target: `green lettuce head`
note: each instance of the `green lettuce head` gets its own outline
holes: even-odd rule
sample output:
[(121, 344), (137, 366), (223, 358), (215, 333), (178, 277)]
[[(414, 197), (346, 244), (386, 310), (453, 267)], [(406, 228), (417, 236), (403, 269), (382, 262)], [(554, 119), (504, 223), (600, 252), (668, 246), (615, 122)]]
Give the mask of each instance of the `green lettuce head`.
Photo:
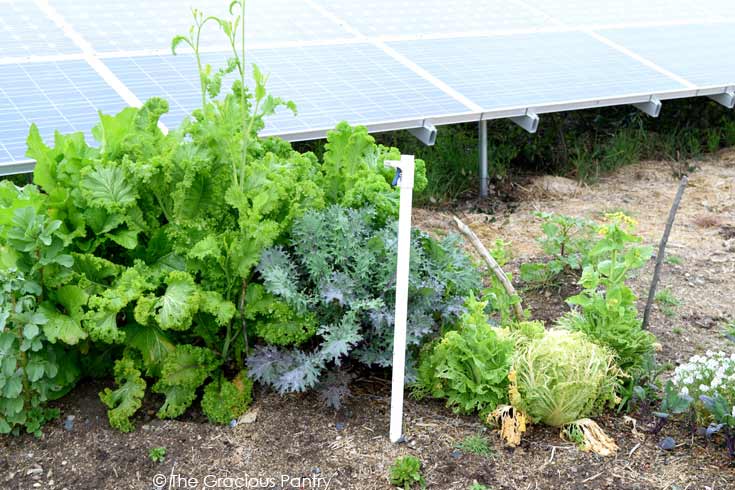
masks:
[(616, 393), (619, 387), (618, 377), (620, 372), (614, 361), (613, 354), (607, 349), (591, 342), (583, 333), (560, 330), (550, 330), (545, 335), (530, 342), (516, 356), (510, 376), (510, 395), (512, 406), (526, 414), (530, 421), (557, 427), (597, 414), (607, 405), (614, 405), (618, 400)]

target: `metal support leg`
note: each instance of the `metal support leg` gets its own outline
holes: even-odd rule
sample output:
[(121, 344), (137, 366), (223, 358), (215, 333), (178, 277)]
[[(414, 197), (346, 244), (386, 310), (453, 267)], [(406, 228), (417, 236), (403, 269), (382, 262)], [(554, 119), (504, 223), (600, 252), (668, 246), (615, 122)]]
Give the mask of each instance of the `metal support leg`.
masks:
[(488, 194), (488, 187), (489, 183), (488, 172), (487, 133), (487, 120), (481, 120), (479, 124), (479, 156), (480, 192), (479, 191), (480, 198), (487, 198)]

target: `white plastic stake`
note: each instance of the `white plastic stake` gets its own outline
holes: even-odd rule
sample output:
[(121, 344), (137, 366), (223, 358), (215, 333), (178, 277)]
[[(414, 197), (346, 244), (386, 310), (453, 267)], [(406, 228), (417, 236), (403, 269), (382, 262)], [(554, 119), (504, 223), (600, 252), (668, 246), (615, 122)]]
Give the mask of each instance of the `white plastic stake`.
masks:
[(402, 428), (404, 389), (406, 345), (406, 330), (411, 231), (412, 197), (414, 182), (414, 156), (402, 155), (400, 161), (386, 161), (385, 165), (399, 170), (400, 205), (399, 214), (396, 288), (394, 335), (390, 430), (390, 439), (394, 444), (402, 439)]

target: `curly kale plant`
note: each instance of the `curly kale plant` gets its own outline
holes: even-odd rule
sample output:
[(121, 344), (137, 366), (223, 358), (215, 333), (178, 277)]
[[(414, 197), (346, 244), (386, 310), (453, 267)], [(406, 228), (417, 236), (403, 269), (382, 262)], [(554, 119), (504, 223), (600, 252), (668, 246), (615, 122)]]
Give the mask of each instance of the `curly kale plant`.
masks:
[[(260, 346), (247, 360), (250, 375), (256, 380), (275, 387), (279, 392), (302, 391), (315, 387), (329, 367), (340, 368), (349, 358), (370, 366), (390, 366), (391, 362), (397, 239), (395, 222), (380, 225), (379, 216), (373, 208), (349, 209), (339, 206), (332, 206), (322, 211), (309, 211), (294, 223), (290, 247), (269, 249), (264, 255), (258, 268), (264, 286), (251, 285), (248, 297), (268, 297), (267, 302), (280, 313), (260, 316), (255, 330), (262, 339), (276, 345)], [(437, 333), (443, 325), (453, 324), (464, 311), (464, 297), (481, 287), (478, 271), (459, 247), (458, 238), (451, 236), (439, 241), (415, 230), (412, 238), (408, 322), (408, 346), (414, 352), (430, 336)], [(280, 340), (289, 338), (291, 348), (276, 347), (287, 345)]]
[(485, 310), (487, 303), (479, 301), (471, 297), (466, 304), (467, 312), (461, 317), (456, 330), (449, 331), (423, 354), (419, 366), (419, 376), (414, 388), (414, 394), (418, 396), (429, 395), (435, 398), (446, 399), (446, 405), (459, 413), (468, 413), (493, 410), (499, 404), (507, 401), (508, 377), (514, 345), (514, 341), (490, 325)]
[(202, 408), (205, 414), (211, 422), (221, 424), (227, 424), (236, 419), (246, 411), (252, 402), (252, 389), (253, 383), (247, 376), (246, 371), (242, 371), (231, 381), (225, 379), (224, 375), (221, 375), (206, 386), (202, 400)]

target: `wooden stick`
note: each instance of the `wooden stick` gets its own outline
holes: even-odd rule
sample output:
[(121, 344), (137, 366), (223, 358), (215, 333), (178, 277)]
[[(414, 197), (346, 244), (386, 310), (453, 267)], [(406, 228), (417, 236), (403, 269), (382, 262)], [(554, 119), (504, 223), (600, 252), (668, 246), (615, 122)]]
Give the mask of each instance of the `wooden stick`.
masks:
[[(466, 236), (488, 265), (491, 270), (501, 283), (510, 297), (518, 296), (514, 287), (504, 272), (474, 232), (456, 216), (452, 216), (458, 229)], [(524, 320), (523, 310), (519, 301), (513, 304), (514, 313), (518, 321)]]
[(679, 206), (688, 183), (688, 176), (684, 175), (681, 179), (672, 207), (669, 214), (663, 236), (660, 242), (653, 276), (644, 313), (642, 328), (647, 329), (650, 317), (650, 312), (655, 296), (660, 274), (661, 267), (664, 260), (666, 246), (668, 241)]

